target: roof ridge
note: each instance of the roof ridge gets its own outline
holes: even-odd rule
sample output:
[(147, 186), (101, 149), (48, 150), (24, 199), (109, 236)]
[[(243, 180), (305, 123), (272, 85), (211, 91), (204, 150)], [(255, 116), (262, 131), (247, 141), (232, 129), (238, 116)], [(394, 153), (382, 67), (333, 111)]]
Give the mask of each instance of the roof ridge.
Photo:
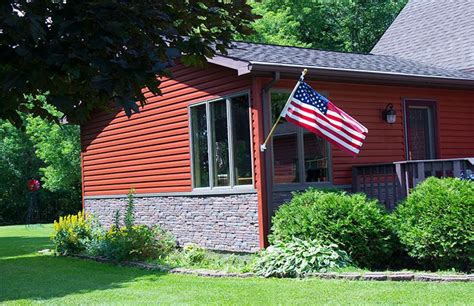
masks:
[(338, 53), (347, 54), (368, 55), (374, 55), (370, 53), (354, 52), (336, 50), (327, 50), (309, 47), (294, 46), (288, 45), (281, 45), (270, 43), (255, 42), (239, 40), (235, 40), (231, 42), (234, 43), (243, 43), (255, 45), (260, 45), (277, 47), (290, 48), (302, 49), (307, 50), (311, 50), (323, 52)]

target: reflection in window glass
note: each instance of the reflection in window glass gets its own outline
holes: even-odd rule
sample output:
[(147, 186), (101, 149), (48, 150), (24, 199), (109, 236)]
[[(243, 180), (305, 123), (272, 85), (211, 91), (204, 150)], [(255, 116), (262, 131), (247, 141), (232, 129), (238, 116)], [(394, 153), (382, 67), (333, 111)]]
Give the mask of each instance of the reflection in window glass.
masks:
[(253, 185), (252, 165), (249, 103), (249, 96), (245, 94), (231, 98), (208, 102), (190, 108), (191, 126), (193, 177), (194, 187), (231, 187), (239, 185)]
[[(274, 174), (273, 178), (275, 184), (298, 182), (299, 178), (298, 163), (298, 151), (297, 132), (298, 128), (296, 125), (288, 123), (284, 118), (282, 118), (273, 135), (273, 146), (274, 168)], [(273, 121), (272, 123), (276, 121), (289, 96), (289, 93), (272, 93), (271, 98), (272, 115)]]
[(214, 176), (213, 180), (214, 186), (230, 186), (229, 153), (228, 131), (227, 126), (227, 109), (225, 100), (210, 103), (211, 123), (211, 127), (212, 159), (214, 171)]
[(323, 182), (329, 180), (328, 175), (328, 158), (327, 154), (328, 150), (326, 141), (314, 134), (305, 130), (303, 133), (304, 145), (304, 158), (305, 180), (307, 182)]
[(195, 187), (209, 187), (209, 175), (208, 152), (207, 134), (206, 115), (206, 104), (196, 106), (191, 109), (192, 134), (193, 164), (193, 178)]
[[(273, 179), (275, 184), (314, 182), (322, 182), (329, 181), (328, 156), (328, 143), (317, 135), (286, 121), (283, 117), (275, 130), (273, 137), (273, 158), (274, 174)], [(276, 121), (290, 94), (289, 92), (273, 92), (271, 96), (272, 123)], [(303, 173), (300, 178), (300, 168)], [(303, 152), (299, 152), (299, 148), (302, 148)], [(300, 155), (304, 160), (299, 160)]]
[(297, 134), (288, 134), (286, 135), (276, 135), (273, 137), (274, 159), (274, 183), (278, 184), (283, 183), (293, 183), (298, 182), (299, 173), (298, 168), (297, 140)]
[(248, 95), (236, 97), (231, 99), (232, 128), (234, 164), (234, 185), (252, 185), (251, 155), (250, 138), (249, 112)]

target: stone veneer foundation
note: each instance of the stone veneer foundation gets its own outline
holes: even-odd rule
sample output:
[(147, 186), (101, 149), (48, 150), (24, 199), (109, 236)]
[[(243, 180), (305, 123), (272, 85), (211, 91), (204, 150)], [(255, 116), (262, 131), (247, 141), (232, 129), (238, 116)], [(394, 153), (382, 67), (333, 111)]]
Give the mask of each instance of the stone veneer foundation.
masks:
[[(139, 224), (153, 225), (157, 224), (169, 231), (175, 236), (179, 245), (190, 243), (195, 243), (203, 247), (216, 250), (240, 252), (254, 252), (259, 250), (258, 201), (256, 192), (246, 194), (195, 196), (135, 196), (135, 221)], [(90, 213), (98, 218), (101, 224), (108, 227), (112, 224), (115, 211), (120, 210), (122, 218), (126, 205), (126, 198), (86, 198), (84, 202), (86, 213)]]

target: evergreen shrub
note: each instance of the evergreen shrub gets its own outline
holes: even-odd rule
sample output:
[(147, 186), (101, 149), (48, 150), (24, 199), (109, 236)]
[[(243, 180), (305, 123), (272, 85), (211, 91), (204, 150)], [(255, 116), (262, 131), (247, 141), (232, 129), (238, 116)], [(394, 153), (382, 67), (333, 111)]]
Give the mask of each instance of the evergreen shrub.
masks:
[(388, 216), (382, 206), (376, 200), (370, 200), (363, 194), (350, 194), (339, 191), (327, 191), (315, 189), (309, 189), (304, 192), (294, 194), (290, 202), (283, 204), (277, 211), (273, 219), (272, 233), (270, 237), (270, 242), (274, 243), (278, 241), (288, 242), (296, 238), (309, 241), (316, 239), (326, 245), (335, 244), (350, 255), (356, 265), (365, 268), (384, 268), (391, 262), (396, 239)]
[(395, 212), (397, 223), (397, 232), (403, 246), (411, 256), (426, 268), (433, 269), (447, 269), (454, 268), (468, 271), (473, 269), (474, 255), (474, 182), (455, 178), (440, 178), (431, 177), (413, 189), (405, 201), (398, 206)]

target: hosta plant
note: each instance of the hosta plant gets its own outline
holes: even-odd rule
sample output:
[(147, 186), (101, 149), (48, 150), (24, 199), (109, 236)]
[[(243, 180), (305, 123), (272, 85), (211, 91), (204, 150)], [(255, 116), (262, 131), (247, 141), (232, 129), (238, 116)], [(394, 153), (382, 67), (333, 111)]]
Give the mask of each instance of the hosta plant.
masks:
[(283, 242), (279, 241), (265, 250), (261, 252), (255, 266), (255, 271), (257, 275), (265, 277), (299, 277), (318, 272), (324, 272), (348, 266), (352, 261), (346, 252), (339, 249), (337, 245), (333, 244), (325, 245), (321, 244), (319, 240), (303, 240), (298, 238), (294, 238), (288, 242)]

